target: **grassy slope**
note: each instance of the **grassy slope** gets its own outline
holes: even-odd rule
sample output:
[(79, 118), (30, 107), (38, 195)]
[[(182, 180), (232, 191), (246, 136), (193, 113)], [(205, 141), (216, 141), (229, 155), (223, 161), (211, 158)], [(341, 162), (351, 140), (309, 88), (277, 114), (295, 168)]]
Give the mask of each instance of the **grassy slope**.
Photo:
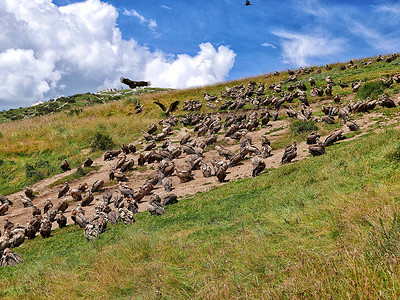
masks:
[(14, 268), (0, 268), (0, 297), (26, 297), (74, 298), (81, 297), (123, 298), (133, 296), (145, 299), (161, 296), (172, 299), (189, 298), (328, 298), (332, 296), (336, 298), (397, 298), (400, 293), (399, 238), (400, 222), (394, 218), (399, 208), (399, 184), (400, 131), (390, 130), (379, 134), (369, 134), (355, 141), (329, 147), (326, 155), (284, 166), (260, 177), (233, 182), (181, 202), (167, 209), (166, 216), (152, 217), (146, 213), (137, 214), (137, 222), (131, 226), (119, 225), (111, 228), (92, 243), (84, 240), (82, 230), (72, 226), (62, 231), (57, 230), (52, 238), (45, 240), (38, 238), (15, 250), (25, 258), (26, 262)]
[[(122, 100), (86, 108), (78, 116), (72, 116), (65, 112), (58, 113), (41, 117), (0, 124), (0, 194), (9, 194), (17, 191), (39, 179), (27, 176), (26, 165), (46, 165), (45, 169), (38, 170), (43, 178), (60, 172), (60, 163), (67, 157), (71, 166), (75, 167), (82, 163), (86, 155), (82, 150), (89, 148), (95, 132), (99, 125), (105, 125), (107, 131), (113, 138), (115, 144), (133, 142), (140, 136), (141, 130), (146, 128), (153, 122), (162, 118), (161, 111), (151, 102), (158, 100), (164, 103), (170, 103), (175, 100), (183, 101), (194, 99), (202, 99), (201, 91), (205, 90), (214, 95), (218, 95), (225, 85), (231, 86), (242, 83), (246, 84), (251, 80), (264, 82), (266, 85), (278, 82), (278, 76), (273, 76), (266, 78), (262, 75), (256, 77), (233, 81), (206, 87), (133, 96)], [(390, 63), (381, 62), (356, 69), (340, 71), (339, 64), (335, 64), (333, 69), (328, 71), (323, 68), (322, 74), (312, 74), (300, 76), (299, 79), (308, 85), (308, 78), (313, 76), (318, 86), (326, 86), (325, 78), (328, 74), (336, 83), (339, 78), (349, 83), (360, 80), (376, 80), (385, 75), (392, 74), (399, 71), (400, 58)], [(129, 101), (138, 96), (145, 107), (145, 112), (138, 115), (133, 114), (136, 101)], [(351, 88), (343, 89), (335, 85), (332, 93), (347, 94), (351, 93)], [(287, 79), (287, 73), (283, 72), (279, 78)], [(94, 157), (100, 156), (101, 152), (95, 152), (90, 155)], [(387, 89), (388, 94), (396, 91)], [(318, 97), (309, 101), (318, 101)], [(178, 111), (178, 115), (186, 112)], [(394, 89), (399, 90), (398, 84)]]

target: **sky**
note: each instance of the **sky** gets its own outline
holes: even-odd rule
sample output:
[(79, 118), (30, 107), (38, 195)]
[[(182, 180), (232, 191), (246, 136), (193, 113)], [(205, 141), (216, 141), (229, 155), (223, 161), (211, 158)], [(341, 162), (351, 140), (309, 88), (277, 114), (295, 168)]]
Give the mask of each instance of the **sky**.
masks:
[(119, 80), (121, 76), (134, 80), (149, 80), (154, 87), (186, 88), (200, 86), (263, 74), (277, 70), (295, 69), (301, 66), (320, 65), (337, 62), (345, 62), (353, 58), (360, 58), (398, 52), (400, 48), (400, 1), (288, 0), (251, 0), (252, 6), (244, 6), (245, 0), (117, 0), (17, 0), (0, 0), (0, 110), (28, 106), (39, 100), (45, 100), (79, 93), (94, 92), (104, 88), (118, 88), (123, 86)]

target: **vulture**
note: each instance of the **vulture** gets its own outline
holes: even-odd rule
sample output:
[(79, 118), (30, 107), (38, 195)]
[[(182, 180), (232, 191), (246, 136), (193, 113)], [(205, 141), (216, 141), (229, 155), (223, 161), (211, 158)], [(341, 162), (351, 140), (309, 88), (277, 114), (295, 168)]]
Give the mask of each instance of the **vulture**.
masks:
[(66, 194), (69, 190), (70, 188), (68, 182), (65, 182), (65, 183), (60, 189), (58, 193), (58, 198), (60, 198)]
[(166, 192), (171, 192), (173, 188), (172, 185), (172, 181), (169, 177), (165, 177), (162, 181), (162, 184)]
[(353, 92), (357, 92), (361, 86), (362, 84), (362, 80), (361, 80), (357, 83), (352, 83)]
[(22, 257), (18, 254), (14, 253), (11, 249), (7, 248), (3, 251), (2, 257), (1, 255), (0, 260), (0, 267), (11, 266), (15, 266), (20, 263), (23, 263), (24, 261)]
[(6, 196), (0, 195), (0, 204), (4, 204), (6, 203), (10, 205), (14, 205), (13, 204)]
[(43, 238), (49, 238), (51, 234), (52, 222), (46, 217), (42, 220), (40, 229), (40, 233), (42, 237)]
[(286, 147), (283, 155), (281, 160), (281, 164), (290, 163), (297, 155), (297, 145), (295, 141), (294, 140), (293, 144)]
[(178, 196), (174, 194), (170, 194), (166, 196), (165, 196), (161, 203), (163, 207), (164, 206), (165, 206), (177, 203), (178, 202), (177, 197)]
[(59, 228), (62, 228), (66, 227), (67, 223), (67, 219), (64, 215), (62, 211), (58, 212), (56, 219), (57, 225), (58, 223)]
[(312, 132), (307, 136), (306, 143), (309, 144), (316, 144), (318, 139), (320, 138), (320, 134), (318, 132), (314, 131)]
[(252, 5), (249, 0), (246, 0), (245, 5), (245, 6), (249, 6)]
[(61, 165), (61, 169), (65, 172), (69, 170), (71, 170), (69, 164), (67, 160), (64, 160)]
[(175, 166), (175, 171), (177, 176), (180, 180), (181, 183), (187, 182), (194, 179), (193, 175), (191, 174), (191, 170), (178, 170)]
[(337, 93), (334, 98), (335, 99), (333, 99), (336, 104), (340, 103), (341, 99), (339, 95)]
[(137, 87), (142, 87), (149, 86), (151, 83), (148, 81), (133, 81), (129, 79), (122, 77), (120, 77), (121, 84), (122, 83), (128, 85), (131, 89), (135, 89)]
[(351, 131), (356, 131), (360, 130), (359, 126), (353, 121), (349, 119), (348, 118), (345, 122), (345, 123), (348, 127), (350, 130)]
[(84, 196), (83, 196), (81, 204), (83, 206), (89, 206), (92, 201), (94, 200), (94, 196), (92, 195), (91, 191), (88, 191), (86, 195)]
[(156, 132), (157, 130), (157, 125), (155, 123), (151, 123), (153, 124), (148, 128), (147, 132), (148, 134), (152, 134)]
[(161, 203), (161, 200), (159, 196), (157, 194), (156, 196), (158, 197), (152, 197), (153, 199), (148, 205), (148, 210), (151, 215), (161, 215), (165, 214), (165, 210)]
[(326, 153), (324, 144), (318, 141), (319, 142), (315, 145), (310, 145), (309, 148), (309, 153), (313, 155), (314, 156), (318, 156)]
[(103, 188), (104, 184), (104, 180), (96, 180), (93, 184), (91, 190), (92, 193), (98, 192)]
[(26, 187), (25, 186), (25, 190), (24, 192), (26, 196), (27, 197), (32, 200), (33, 200), (34, 196), (34, 192), (32, 188)]
[(164, 104), (161, 103), (157, 101), (154, 101), (155, 105), (156, 104), (165, 112), (166, 116), (170, 116), (168, 115), (176, 110), (177, 110), (178, 106), (180, 102), (180, 101), (177, 100), (170, 104), (169, 108), (167, 109)]
[(64, 200), (62, 201), (61, 201), (57, 207), (57, 211), (60, 212), (65, 212), (69, 205), (67, 201), (68, 200)]
[(93, 160), (88, 156), (84, 162), (83, 165), (85, 167), (89, 167), (93, 164)]
[(33, 205), (31, 199), (28, 198), (23, 196), (24, 195), (20, 195), (20, 200), (24, 208), (25, 207), (32, 207)]
[(325, 139), (324, 143), (323, 143), (325, 147), (333, 144), (337, 141), (341, 139), (343, 135), (343, 131), (341, 130), (335, 130)]
[(2, 216), (8, 211), (9, 207), (10, 206), (6, 203), (0, 206), (0, 216)]
[(341, 81), (341, 79), (337, 80), (339, 81), (339, 86), (342, 88), (347, 88), (348, 86), (348, 84), (344, 82)]
[(266, 166), (265, 162), (260, 159), (260, 158), (256, 156), (251, 159), (251, 162), (254, 168), (252, 172), (252, 177), (256, 177), (257, 176), (264, 170)]

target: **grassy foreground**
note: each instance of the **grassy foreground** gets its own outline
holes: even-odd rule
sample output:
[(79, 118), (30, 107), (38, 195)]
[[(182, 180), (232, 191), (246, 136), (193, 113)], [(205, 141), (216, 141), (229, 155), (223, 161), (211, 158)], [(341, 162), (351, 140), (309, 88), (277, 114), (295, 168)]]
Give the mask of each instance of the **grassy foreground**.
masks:
[(15, 250), (25, 258), (26, 262), (16, 267), (0, 268), (0, 298), (125, 298), (129, 297), (145, 299), (162, 298), (168, 299), (207, 298), (227, 299), (246, 298), (398, 298), (400, 294), (400, 222), (398, 218), (400, 178), (400, 131), (389, 130), (382, 133), (365, 135), (356, 140), (329, 147), (326, 155), (284, 166), (256, 178), (237, 181), (181, 201), (168, 209), (166, 216), (152, 217), (146, 213), (137, 214), (137, 222), (131, 226), (118, 225), (110, 228), (95, 241), (89, 242), (85, 240), (81, 229), (71, 226), (64, 230), (56, 230), (51, 238), (46, 240), (38, 238)]

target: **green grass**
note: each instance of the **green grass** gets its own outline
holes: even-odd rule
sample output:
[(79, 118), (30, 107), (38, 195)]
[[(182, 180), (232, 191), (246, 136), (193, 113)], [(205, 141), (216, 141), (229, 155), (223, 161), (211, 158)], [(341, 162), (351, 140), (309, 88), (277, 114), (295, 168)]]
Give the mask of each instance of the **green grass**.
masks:
[(51, 188), (58, 185), (64, 184), (66, 181), (70, 182), (74, 180), (78, 179), (85, 176), (95, 170), (99, 170), (100, 168), (100, 166), (96, 166), (84, 167), (79, 166), (75, 172), (60, 179), (47, 186), (47, 188)]
[(71, 226), (63, 230), (56, 230), (51, 238), (46, 240), (38, 238), (15, 250), (23, 256), (26, 262), (14, 268), (0, 268), (0, 296), (14, 298), (128, 298), (154, 299), (160, 297), (169, 299), (206, 298), (230, 299), (235, 298), (324, 298), (328, 295), (334, 298), (396, 298), (400, 291), (399, 241), (398, 236), (399, 188), (400, 164), (389, 157), (398, 151), (400, 131), (390, 130), (382, 133), (364, 135), (357, 140), (328, 147), (326, 155), (287, 165), (255, 178), (236, 181), (188, 199), (183, 199), (167, 209), (166, 215), (155, 218), (144, 212), (136, 216), (137, 222), (131, 226), (120, 225), (111, 227), (95, 241), (89, 242), (84, 239), (81, 229)]

